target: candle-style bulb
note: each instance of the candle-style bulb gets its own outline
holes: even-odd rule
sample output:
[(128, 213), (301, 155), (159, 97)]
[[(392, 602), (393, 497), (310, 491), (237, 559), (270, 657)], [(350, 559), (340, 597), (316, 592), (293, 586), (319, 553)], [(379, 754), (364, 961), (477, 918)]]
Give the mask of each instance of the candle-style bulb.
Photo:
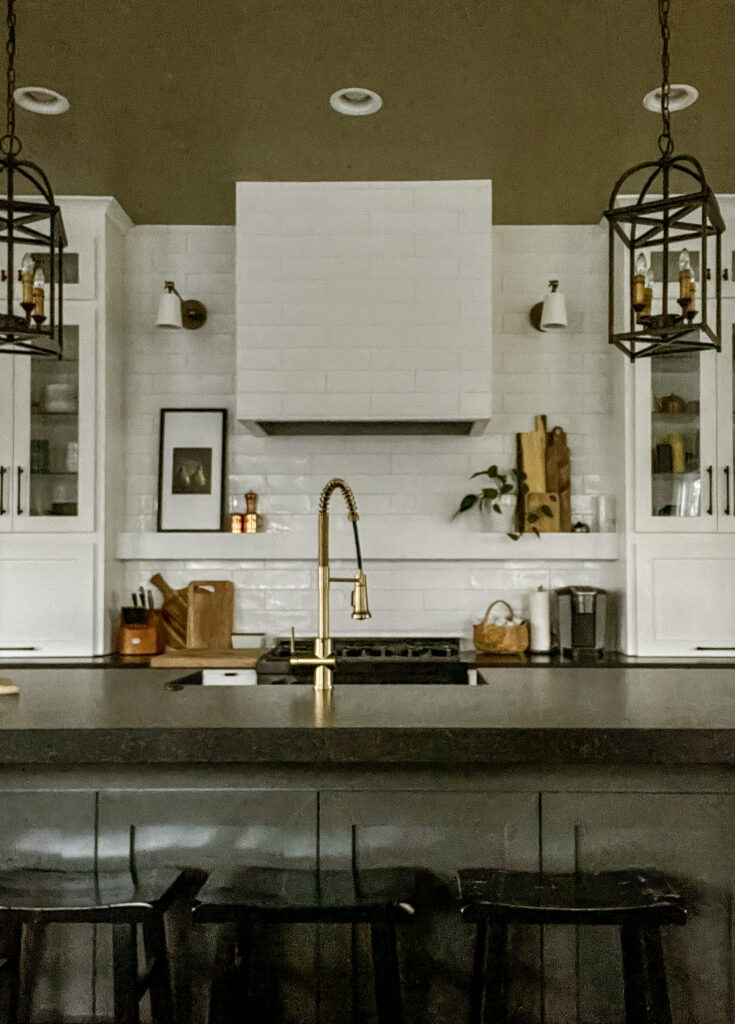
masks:
[(640, 316), (651, 316), (651, 311), (653, 295), (653, 289), (654, 277), (652, 267), (649, 266), (645, 274), (645, 279), (643, 293), (643, 307)]
[(685, 248), (681, 250), (679, 257), (679, 295), (678, 302), (684, 312), (686, 307), (692, 302), (692, 283), (691, 263), (688, 250)]
[(29, 253), (25, 253), (20, 264), (20, 274), (22, 289), (21, 304), (28, 314), (34, 307), (33, 290), (34, 261)]
[(647, 263), (645, 255), (642, 251), (636, 259), (635, 268), (636, 272), (633, 278), (632, 297), (632, 305), (635, 312), (640, 315), (644, 308), (645, 303), (644, 294), (645, 275), (647, 270)]
[(45, 297), (44, 289), (45, 281), (45, 275), (40, 265), (35, 271), (33, 278), (33, 284), (32, 295), (34, 307), (33, 310), (33, 316), (39, 320), (45, 319), (45, 307), (44, 309)]

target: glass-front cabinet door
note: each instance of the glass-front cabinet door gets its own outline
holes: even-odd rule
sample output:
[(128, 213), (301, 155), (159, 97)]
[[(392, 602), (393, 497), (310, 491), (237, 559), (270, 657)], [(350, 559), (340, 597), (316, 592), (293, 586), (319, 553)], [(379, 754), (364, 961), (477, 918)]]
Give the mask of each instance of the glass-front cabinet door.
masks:
[(634, 366), (636, 413), (636, 528), (643, 532), (712, 532), (717, 529), (718, 507), (716, 360), (721, 357), (712, 352), (691, 352), (638, 360)]
[(717, 501), (718, 527), (721, 532), (735, 532), (735, 323), (735, 299), (725, 299), (722, 303), (722, 351), (717, 357), (717, 401), (718, 405), (717, 472)]
[(95, 310), (86, 303), (64, 303), (63, 360), (39, 356), (14, 356), (14, 431), (13, 458), (9, 479), (10, 516), (14, 532), (74, 532), (94, 529)]

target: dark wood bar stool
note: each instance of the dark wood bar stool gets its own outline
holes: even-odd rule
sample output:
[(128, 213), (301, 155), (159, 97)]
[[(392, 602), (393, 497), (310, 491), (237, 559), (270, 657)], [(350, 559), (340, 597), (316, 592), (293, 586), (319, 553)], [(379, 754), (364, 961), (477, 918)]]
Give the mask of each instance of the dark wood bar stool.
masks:
[(215, 871), (198, 894), (193, 911), (193, 921), (203, 923), (235, 923), (237, 927), (237, 970), (228, 994), (229, 1008), (223, 1012), (219, 1005), (217, 1014), (239, 1021), (249, 1006), (249, 975), (252, 926), (257, 922), (265, 925), (306, 923), (333, 924), (369, 924), (370, 931), (377, 1017), (380, 1024), (402, 1024), (403, 1014), (395, 924), (414, 915), (413, 897), (415, 873), (408, 870), (328, 871), (257, 868), (243, 868), (230, 871)]
[(659, 926), (668, 923), (685, 924), (687, 914), (680, 897), (662, 876), (633, 870), (600, 873), (554, 874), (467, 869), (458, 873), (460, 912), (465, 920), (476, 925), (477, 935), (472, 979), (470, 1018), (471, 1024), (507, 1021), (507, 931), (510, 924), (552, 925), (559, 924), (617, 926), (620, 930), (624, 986), (625, 1016), (627, 1024), (672, 1024)]
[[(115, 1024), (139, 1024), (139, 1001), (149, 992), (153, 1024), (173, 1024), (173, 1001), (163, 915), (177, 897), (195, 892), (205, 875), (159, 869), (138, 880), (128, 872), (98, 873), (91, 871), (69, 872), (20, 869), (0, 872), (0, 940), (4, 945), (4, 955), (0, 960), (0, 976), (6, 993), (6, 1024), (17, 1024), (24, 926), (57, 923), (111, 924), (113, 940), (114, 1014)], [(138, 926), (142, 928), (146, 965), (144, 971), (139, 971), (137, 946)]]

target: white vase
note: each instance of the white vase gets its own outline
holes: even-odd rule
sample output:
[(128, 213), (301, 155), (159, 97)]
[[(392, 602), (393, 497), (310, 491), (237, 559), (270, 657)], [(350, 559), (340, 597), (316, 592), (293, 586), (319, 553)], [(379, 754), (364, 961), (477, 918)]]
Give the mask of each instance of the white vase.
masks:
[(492, 504), (497, 504), (501, 510), (498, 514), (490, 505), (486, 505), (480, 512), (480, 528), (484, 532), (507, 534), (515, 531), (516, 496), (511, 495), (502, 495)]

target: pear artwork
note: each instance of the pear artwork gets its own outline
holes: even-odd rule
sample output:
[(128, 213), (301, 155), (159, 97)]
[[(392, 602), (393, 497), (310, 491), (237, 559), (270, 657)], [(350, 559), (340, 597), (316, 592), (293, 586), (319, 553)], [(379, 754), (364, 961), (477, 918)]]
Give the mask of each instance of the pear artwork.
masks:
[(212, 451), (208, 448), (173, 448), (172, 481), (171, 491), (175, 494), (211, 494), (211, 486)]

